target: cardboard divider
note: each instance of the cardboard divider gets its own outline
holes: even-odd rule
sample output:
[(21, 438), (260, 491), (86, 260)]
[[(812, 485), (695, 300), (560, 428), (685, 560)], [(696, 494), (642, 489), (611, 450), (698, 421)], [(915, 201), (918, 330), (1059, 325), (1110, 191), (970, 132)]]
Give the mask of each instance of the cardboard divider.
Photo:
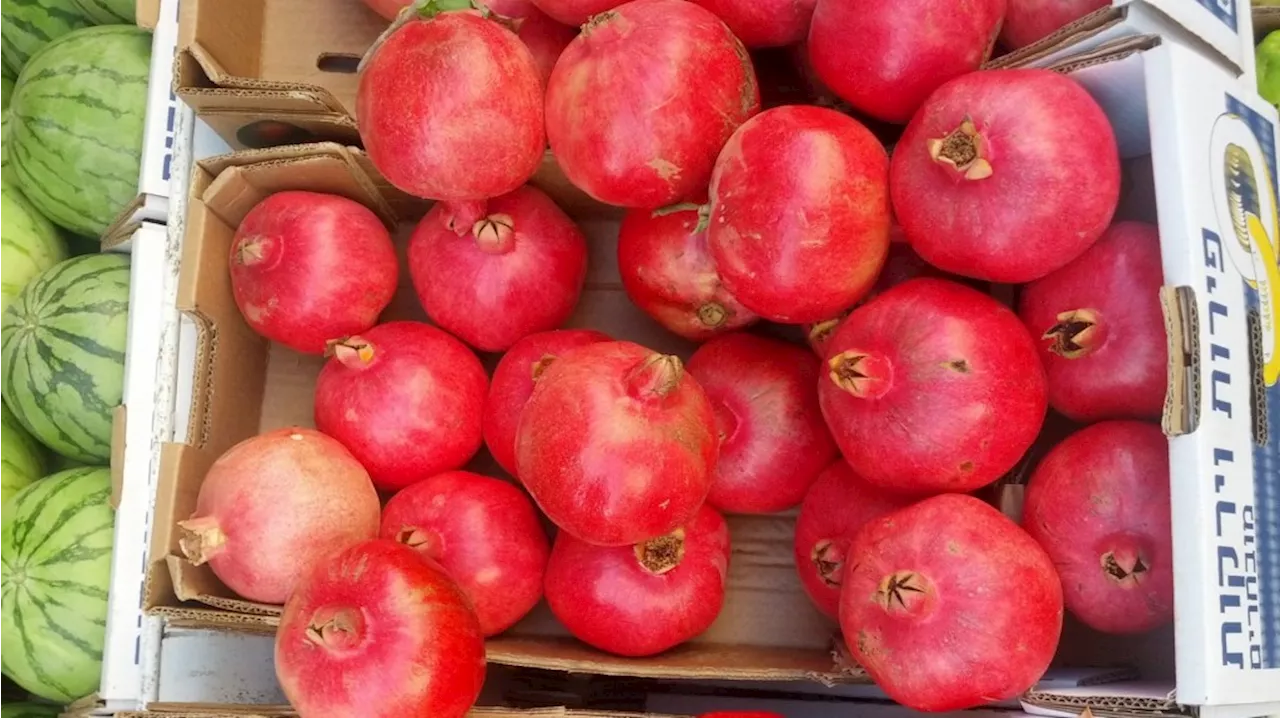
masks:
[[(156, 702), (151, 704), (148, 711), (128, 711), (115, 714), (116, 718), (290, 718), (298, 715), (289, 706), (230, 706), (225, 704)], [(678, 718), (649, 713), (642, 714), (630, 712), (607, 712), (587, 710), (577, 710), (559, 707), (523, 709), (496, 707), (478, 707), (469, 712), (465, 718)]]

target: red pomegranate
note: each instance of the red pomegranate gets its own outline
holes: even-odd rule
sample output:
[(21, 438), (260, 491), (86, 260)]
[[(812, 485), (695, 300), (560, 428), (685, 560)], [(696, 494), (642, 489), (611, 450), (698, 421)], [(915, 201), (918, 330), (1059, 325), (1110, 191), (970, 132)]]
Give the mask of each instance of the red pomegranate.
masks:
[(906, 123), (931, 93), (946, 81), (974, 71), (988, 58), (1005, 14), (1006, 0), (863, 0), (855, 3), (844, 0), (819, 0), (814, 10), (807, 43), (810, 62), (821, 81), (860, 112), (891, 123)]
[(598, 649), (622, 656), (637, 657), (658, 654), (704, 633), (719, 615), (725, 596), (725, 586), (730, 556), (730, 537), (726, 521), (710, 507), (701, 506), (687, 524), (661, 536), (632, 545), (606, 547), (591, 545), (563, 532), (556, 537), (547, 568), (545, 591), (548, 604), (555, 616), (577, 638)]
[(794, 540), (795, 561), (804, 589), (817, 608), (832, 619), (838, 618), (840, 592), (850, 544), (859, 529), (869, 521), (906, 507), (912, 503), (911, 498), (875, 487), (857, 475), (841, 457), (821, 473), (805, 495), (796, 524)]
[(619, 270), (623, 285), (631, 301), (670, 331), (691, 340), (702, 340), (752, 324), (759, 318), (739, 303), (723, 286), (708, 249), (705, 229), (699, 230), (701, 212), (696, 205), (676, 206), (670, 211), (633, 210), (627, 213), (620, 227), (617, 247)]
[(561, 54), (578, 33), (577, 29), (560, 23), (535, 8), (530, 7), (526, 14), (520, 16), (517, 26), (517, 35), (529, 49), (535, 61), (543, 86), (545, 87)]
[(869, 290), (883, 264), (889, 241), (888, 161), (884, 149), (870, 132), (855, 120), (833, 110), (808, 106), (786, 106), (767, 110), (743, 125), (730, 139), (717, 160), (710, 187), (711, 217), (707, 240), (726, 289), (744, 305), (766, 319), (784, 323), (805, 323), (825, 320), (852, 305)]
[(781, 47), (801, 42), (806, 36), (814, 9), (817, 0), (693, 0), (717, 15), (746, 46), (752, 48)]
[(441, 472), (459, 468), (472, 458), (481, 445), (482, 408), (487, 390), (487, 376), (477, 357), (460, 342), (439, 329), (423, 323), (400, 321), (380, 325), (365, 333), (333, 344), (333, 356), (320, 372), (316, 385), (314, 411), (316, 427), (340, 441), (367, 469), (378, 489), (394, 491)]
[(913, 118), (894, 150), (891, 167), (891, 189), (895, 213), (909, 241), (922, 258), (946, 272), (995, 282), (1022, 283), (1037, 279), (1069, 263), (1097, 240), (1108, 226), (1118, 203), (1120, 180), (1118, 151), (1111, 127), (1101, 108), (1077, 82), (1055, 71), (1038, 69), (976, 71), (947, 83), (933, 93)]
[(304, 191), (286, 191), (271, 195), (251, 209), (235, 232), (230, 249), (229, 267), (233, 296), (248, 325), (262, 336), (304, 353), (321, 354), (328, 341), (370, 328), (393, 297), (398, 279), (398, 263), (388, 230), (371, 210), (345, 197)]
[(281, 605), (290, 594), (302, 574), (330, 553), (375, 536), (379, 519), (379, 499), (366, 471), (347, 450), (335, 440), (314, 430), (292, 427), (269, 432), (238, 443), (213, 462), (201, 485), (194, 514), (177, 525), (184, 531), (180, 543), (183, 554), (196, 566), (207, 562), (217, 577), (230, 589), (249, 601)]
[(285, 606), (275, 640), (275, 671), (286, 698), (301, 718), (401, 718), (409, 716), (463, 718), (478, 698), (485, 678), (485, 652), (480, 627), (461, 590), (436, 563), (393, 541), (369, 540), (331, 555), (303, 579)]
[(560, 23), (571, 26), (582, 26), (598, 15), (614, 9), (624, 4), (624, 0), (531, 0), (540, 10)]
[(399, 541), (439, 563), (464, 591), (476, 613), (484, 636), (500, 634), (526, 615), (541, 598), (549, 545), (538, 515), (529, 498), (519, 489), (504, 481), (464, 471), (450, 471), (423, 480), (395, 494), (385, 506), (379, 537)]
[(707, 502), (723, 512), (754, 514), (778, 512), (799, 505), (810, 485), (836, 455), (836, 448), (818, 404), (816, 388), (820, 372), (820, 361), (804, 347), (744, 333), (734, 333), (713, 339), (699, 348), (688, 361), (688, 372), (702, 387), (713, 408), (720, 439), (719, 458)]
[(1048, 553), (1058, 570), (1067, 608), (1084, 623), (1105, 633), (1129, 634), (1148, 631), (1172, 621), (1174, 614), (1173, 559), (1168, 442), (1157, 425), (1134, 421), (1104, 421), (1077, 431), (1052, 449), (1035, 470), (1027, 486), (1023, 514), (1023, 526)]
[(981, 292), (947, 280), (920, 278), (901, 284), (855, 310), (841, 325), (827, 352), (828, 379), (819, 383), (819, 397), (824, 415), (846, 460), (861, 477), (882, 488), (907, 493), (967, 492), (986, 485), (1014, 467), (1033, 442), (1043, 423), (1047, 406), (1046, 379), (1032, 340), (1011, 310)]
[(1112, 226), (1095, 245), (1064, 267), (1023, 288), (1019, 302), (1019, 314), (1030, 333), (1042, 342), (1040, 354), (1048, 376), (1050, 406), (1066, 416), (1082, 423), (1111, 418), (1158, 418), (1162, 414), (1166, 391), (1167, 344), (1159, 290), (1164, 280), (1157, 227), (1142, 222), (1121, 222)]
[[(547, 86), (546, 119), (549, 144), (568, 180), (591, 196), (608, 204), (652, 209), (685, 200), (705, 190), (718, 152), (735, 129), (759, 110), (759, 92), (752, 65), (744, 47), (718, 18), (696, 4), (682, 0), (635, 0), (595, 16), (562, 54)], [(543, 0), (539, 0), (543, 10), (567, 23)]]
[(560, 356), (542, 373), (519, 421), (516, 445), (518, 475), (546, 515), (563, 530), (587, 543), (608, 546), (630, 545), (670, 533), (690, 520), (707, 496), (715, 469), (719, 444), (712, 407), (698, 383), (686, 374), (678, 357), (658, 353), (629, 342), (599, 342), (576, 348)]
[[(487, 0), (483, 4), (491, 11), (500, 16), (510, 18), (524, 18), (537, 10), (530, 0)], [(389, 20), (394, 20), (401, 9), (413, 3), (415, 0), (364, 0), (367, 4), (379, 14)]]
[(1111, 5), (1111, 0), (1006, 0), (1008, 5), (1000, 37), (1001, 45), (1010, 50), (1019, 49), (1045, 37), (1066, 25), (1094, 11)]
[(580, 297), (587, 270), (586, 238), (574, 223), (545, 193), (528, 185), (486, 202), (437, 203), (418, 224), (408, 247), (408, 267), (418, 298), (434, 322), (481, 351), (503, 351), (528, 334), (557, 328), (571, 316)]
[(535, 58), (508, 28), (477, 10), (446, 11), (409, 21), (386, 38), (365, 61), (356, 95), (360, 136), (372, 162), (389, 182), (407, 193), (425, 198), (454, 201), (487, 199), (511, 192), (525, 183), (538, 168), (545, 150), (543, 91)]

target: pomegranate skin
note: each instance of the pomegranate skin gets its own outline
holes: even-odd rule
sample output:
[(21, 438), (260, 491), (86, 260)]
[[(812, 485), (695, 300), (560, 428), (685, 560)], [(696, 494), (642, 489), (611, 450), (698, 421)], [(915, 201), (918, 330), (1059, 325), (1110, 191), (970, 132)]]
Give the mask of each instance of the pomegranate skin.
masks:
[(753, 48), (780, 47), (800, 42), (806, 37), (817, 0), (692, 0), (718, 16), (742, 42), (746, 47)]
[(978, 71), (950, 81), (933, 93), (913, 118), (895, 149), (891, 165), (891, 190), (896, 216), (912, 246), (928, 263), (953, 274), (995, 282), (1024, 283), (1043, 277), (1079, 256), (1101, 236), (1110, 223), (1119, 199), (1120, 169), (1115, 137), (1105, 113), (1079, 84), (1058, 72), (1036, 69)]
[(528, 185), (486, 202), (459, 204), (437, 203), (418, 224), (408, 246), (408, 269), (420, 303), (435, 323), (479, 350), (490, 352), (506, 350), (524, 335), (556, 328), (570, 317), (580, 297), (587, 270), (587, 239), (569, 217), (544, 193)]
[(838, 618), (840, 593), (850, 545), (858, 530), (869, 521), (909, 506), (914, 499), (903, 495), (887, 492), (870, 484), (856, 474), (843, 459), (839, 458), (821, 473), (805, 495), (796, 524), (794, 540), (794, 555), (802, 586), (816, 607), (833, 620)]
[(851, 118), (829, 109), (806, 106), (785, 106), (765, 111), (742, 126), (729, 140), (717, 160), (710, 187), (711, 220), (707, 241), (727, 290), (747, 307), (764, 318), (780, 323), (805, 323), (826, 320), (855, 303), (871, 288), (884, 262), (889, 242), (888, 160), (883, 147), (867, 129)]
[(374, 539), (351, 546), (317, 565), (286, 603), (275, 641), (275, 671), (286, 697), (301, 718), (463, 718), (475, 702), (483, 686), (486, 664), (481, 629), (461, 590), (438, 565), (397, 542)]
[(727, 522), (716, 512), (704, 504), (686, 525), (646, 543), (609, 547), (593, 546), (563, 532), (556, 537), (547, 569), (545, 593), (551, 611), (574, 636), (597, 649), (622, 656), (635, 657), (655, 655), (700, 635), (713, 623), (723, 606), (730, 553), (730, 540)]
[(723, 512), (753, 514), (773, 513), (799, 505), (813, 481), (836, 455), (836, 446), (826, 426), (818, 402), (816, 388), (820, 372), (820, 361), (804, 347), (743, 333), (735, 333), (716, 338), (701, 346), (688, 361), (688, 372), (703, 389), (715, 412), (720, 442), (719, 460), (706, 502)]
[(701, 216), (699, 209), (693, 206), (659, 215), (647, 210), (632, 210), (626, 214), (620, 228), (618, 242), (618, 264), (623, 285), (632, 302), (665, 328), (685, 338), (698, 341), (748, 326), (758, 320), (757, 316), (745, 307), (724, 288), (709, 251), (705, 231), (696, 231)]
[(885, 292), (853, 312), (841, 325), (826, 354), (828, 376), (819, 382), (819, 402), (838, 445), (853, 470), (877, 487), (905, 493), (969, 492), (990, 483), (1014, 467), (1039, 434), (1047, 409), (1046, 379), (1033, 342), (1013, 311), (981, 292), (947, 280), (920, 277)]
[(1077, 431), (1052, 449), (1035, 470), (1027, 486), (1022, 525), (1052, 558), (1061, 579), (1067, 609), (1085, 624), (1104, 633), (1125, 634), (1146, 632), (1173, 621), (1174, 614), (1173, 559), (1168, 442), (1157, 425), (1134, 421), (1104, 421)]
[(536, 172), (545, 151), (543, 88), (532, 52), (509, 30), (476, 10), (443, 12), (429, 19), (414, 19), (390, 34), (367, 61), (360, 77), (356, 101), (361, 139), (373, 164), (395, 187), (418, 197), (449, 201), (478, 200), (505, 194), (523, 185)]
[(807, 48), (813, 69), (824, 84), (859, 111), (886, 122), (906, 123), (931, 93), (946, 81), (974, 71), (988, 58), (1005, 14), (1006, 0), (864, 0), (855, 3), (844, 0), (818, 0), (808, 32)]
[(525, 616), (542, 597), (543, 578), (550, 548), (535, 508), (523, 491), (504, 481), (464, 471), (451, 471), (428, 478), (401, 491), (391, 498), (384, 509), (379, 535), (384, 539), (399, 541), (440, 564), (463, 591), (477, 615), (482, 633), (487, 637), (501, 633)]
[(229, 267), (233, 296), (248, 325), (263, 337), (307, 354), (323, 354), (327, 341), (371, 328), (393, 297), (398, 279), (398, 263), (388, 230), (371, 210), (342, 196), (300, 191), (284, 191), (269, 196), (250, 210), (236, 231), (231, 245)]
[(289, 427), (261, 434), (238, 443), (213, 462), (201, 485), (194, 514), (177, 525), (185, 532), (179, 543), (185, 556), (197, 565), (206, 562), (224, 584), (246, 600), (279, 605), (285, 602), (301, 576), (330, 553), (376, 536), (380, 510), (378, 496), (365, 470), (347, 450), (335, 440), (311, 429)]
[(546, 121), (549, 144), (568, 180), (592, 197), (607, 204), (652, 209), (685, 200), (705, 190), (718, 152), (737, 127), (759, 111), (760, 97), (753, 67), (744, 47), (718, 18), (696, 4), (682, 0), (634, 0), (596, 16), (562, 53), (546, 89)]
[(517, 478), (515, 447), (517, 427), (524, 408), (533, 392), (536, 380), (558, 355), (578, 346), (612, 340), (608, 335), (592, 330), (566, 329), (532, 334), (516, 342), (502, 357), (494, 371), (485, 404), (483, 419), (483, 435), (485, 443), (493, 457), (506, 472)]
[(912, 710), (934, 712), (958, 710), (1012, 698), (1026, 691), (1041, 678), (1054, 656), (1062, 629), (1063, 597), (1053, 563), (1040, 546), (1010, 519), (977, 498), (945, 493), (867, 523), (858, 533), (850, 550), (840, 608), (840, 626), (851, 654), (890, 698)]
[(516, 447), (518, 475), (544, 513), (561, 529), (583, 541), (602, 546), (631, 545), (670, 533), (690, 520), (706, 498), (715, 470), (719, 445), (712, 408), (699, 384), (686, 374), (677, 357), (657, 353), (630, 342), (599, 342), (570, 350), (551, 363), (538, 380), (518, 424)]
[(618, 7), (625, 3), (621, 0), (533, 0), (534, 4), (544, 13), (563, 24), (573, 26), (580, 26), (585, 24), (595, 16)]
[(1007, 0), (1007, 9), (1000, 37), (1001, 44), (1008, 50), (1015, 50), (1028, 45), (1049, 35), (1068, 24), (1094, 11), (1111, 5), (1111, 0)]
[[(510, 18), (524, 18), (537, 11), (535, 6), (528, 0), (493, 0), (483, 3), (489, 10), (498, 15)], [(375, 12), (389, 20), (394, 20), (401, 9), (412, 3), (415, 0), (364, 0)]]
[(578, 33), (577, 29), (561, 23), (533, 7), (529, 7), (527, 13), (519, 16), (517, 35), (529, 49), (535, 61), (543, 88), (547, 86), (554, 68), (561, 54)]
[(1164, 280), (1157, 227), (1142, 222), (1119, 222), (1112, 226), (1096, 244), (1066, 266), (1023, 288), (1019, 301), (1019, 314), (1031, 335), (1040, 341), (1040, 355), (1048, 376), (1050, 406), (1067, 417), (1086, 424), (1109, 418), (1160, 418), (1165, 400), (1168, 351), (1159, 290)]
[(466, 346), (443, 331), (421, 322), (399, 321), (380, 325), (367, 332), (334, 345), (334, 356), (323, 366), (316, 383), (314, 414), (317, 429), (341, 441), (368, 470), (376, 487), (393, 492), (432, 475), (461, 467), (478, 451), (482, 440), (482, 412), (487, 390), (487, 376), (477, 357)]

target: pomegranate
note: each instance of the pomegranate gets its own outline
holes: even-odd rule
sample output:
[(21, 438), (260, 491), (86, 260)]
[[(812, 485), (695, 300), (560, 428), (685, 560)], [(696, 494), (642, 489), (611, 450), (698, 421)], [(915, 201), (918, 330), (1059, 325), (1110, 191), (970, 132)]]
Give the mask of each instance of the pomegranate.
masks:
[(571, 26), (581, 26), (585, 24), (595, 16), (614, 9), (624, 4), (624, 0), (531, 0), (535, 5), (544, 13), (563, 24)]
[[(629, 207), (656, 208), (687, 199), (705, 190), (718, 152), (735, 129), (759, 110), (760, 98), (753, 67), (744, 47), (712, 13), (685, 0), (634, 0), (594, 17), (562, 53), (547, 87), (546, 116), (548, 140), (567, 179), (600, 202)], [(544, 0), (539, 0), (544, 11), (566, 23)]]
[(579, 347), (560, 356), (541, 374), (518, 424), (516, 447), (518, 475), (546, 515), (564, 531), (588, 543), (609, 546), (631, 545), (667, 534), (691, 520), (708, 493), (716, 465), (719, 444), (712, 407), (698, 383), (686, 375), (679, 359), (627, 342), (601, 342)]
[(817, 608), (832, 619), (838, 618), (840, 592), (850, 544), (859, 529), (867, 522), (910, 505), (912, 498), (879, 489), (858, 476), (843, 459), (838, 459), (821, 473), (805, 495), (796, 524), (794, 540), (795, 561), (804, 589)]
[(794, 44), (803, 40), (808, 31), (816, 0), (693, 0), (717, 15), (746, 46), (751, 48), (780, 47)]
[(517, 25), (517, 36), (529, 49), (535, 61), (544, 88), (547, 84), (561, 53), (578, 34), (577, 29), (560, 23), (535, 8), (530, 7), (527, 14), (521, 15)]
[(1084, 623), (1102, 632), (1121, 634), (1145, 632), (1171, 622), (1174, 615), (1173, 559), (1168, 442), (1157, 425), (1134, 421), (1104, 421), (1079, 430), (1054, 447), (1035, 470), (1027, 486), (1022, 524), (1049, 554), (1060, 575), (1067, 609)]
[(1049, 379), (1049, 405), (1071, 419), (1089, 423), (1108, 418), (1159, 418), (1163, 411), (1166, 386), (1167, 344), (1159, 291), (1164, 279), (1157, 227), (1142, 222), (1121, 222), (1112, 226), (1097, 243), (1068, 265), (1023, 288), (1019, 302), (1019, 314), (1032, 336), (1042, 339), (1041, 356)]
[(504, 470), (513, 476), (517, 476), (515, 449), (517, 427), (525, 406), (533, 392), (535, 383), (543, 372), (558, 355), (576, 347), (598, 342), (611, 341), (610, 336), (594, 330), (567, 329), (533, 334), (518, 341), (503, 355), (493, 374), (483, 414), (483, 434), (485, 443), (493, 457)]
[(820, 374), (820, 361), (804, 347), (740, 332), (715, 338), (700, 347), (688, 361), (688, 372), (702, 387), (714, 410), (720, 439), (720, 454), (707, 502), (723, 512), (756, 514), (781, 511), (798, 505), (815, 479), (836, 455), (836, 448), (822, 416), (815, 388)]
[(882, 488), (907, 493), (967, 492), (988, 484), (1012, 468), (1034, 441), (1043, 423), (1047, 406), (1046, 379), (1033, 342), (1011, 310), (980, 291), (946, 280), (921, 277), (892, 288), (856, 310), (845, 320), (827, 350), (828, 380), (819, 382), (819, 397), (824, 415), (848, 463), (860, 476)]
[(1007, 0), (1007, 9), (1000, 37), (1001, 44), (1011, 51), (1031, 44), (1049, 35), (1068, 24), (1094, 11), (1111, 5), (1111, 0)]
[(436, 563), (393, 541), (371, 540), (351, 546), (318, 564), (301, 582), (285, 606), (275, 640), (275, 671), (286, 698), (301, 718), (399, 718), (409, 716), (463, 718), (477, 699), (484, 681), (486, 662), (480, 627), (462, 592)]
[(190, 518), (177, 524), (184, 533), (179, 544), (184, 555), (196, 566), (207, 562), (214, 573), (229, 588), (247, 600), (273, 604), (283, 604), (302, 574), (331, 552), (376, 536), (379, 517), (379, 499), (366, 471), (339, 442), (314, 430), (292, 427), (269, 432), (238, 443), (213, 462), (200, 487), (196, 508)]
[(895, 149), (891, 167), (891, 189), (896, 216), (913, 248), (929, 263), (947, 272), (994, 282), (1023, 283), (1037, 279), (1069, 263), (1094, 243), (1108, 227), (1118, 202), (1120, 183), (1118, 150), (1108, 118), (1090, 95), (1074, 80), (1048, 69), (1015, 69), (974, 72), (947, 83), (932, 94), (912, 120)]
[(827, 319), (855, 303), (870, 289), (885, 259), (889, 238), (888, 159), (877, 139), (855, 120), (833, 110), (807, 106), (785, 106), (765, 111), (742, 126), (722, 150), (711, 180), (709, 246), (727, 290), (747, 307), (766, 319), (783, 323), (808, 323)]
[(511, 192), (525, 183), (537, 170), (545, 150), (543, 90), (538, 67), (529, 49), (507, 28), (476, 10), (459, 10), (412, 19), (385, 38), (364, 61), (356, 99), (360, 136), (372, 162), (390, 183), (414, 196), (448, 201), (481, 200)]
[(813, 69), (824, 84), (859, 111), (878, 119), (899, 124), (906, 123), (931, 93), (947, 81), (978, 69), (990, 54), (1005, 12), (1006, 0), (825, 0), (817, 1), (808, 34), (807, 49)]
[[(483, 3), (487, 9), (500, 16), (510, 18), (524, 18), (537, 11), (535, 7), (530, 0), (487, 0)], [(379, 14), (389, 20), (395, 20), (400, 10), (414, 2), (414, 0), (364, 0), (367, 4)]]
[(954, 711), (1012, 698), (1031, 688), (1042, 677), (1056, 650), (1063, 622), (1063, 594), (1052, 562), (1038, 544), (1012, 521), (981, 500), (965, 495), (943, 494), (869, 522), (858, 533), (850, 548), (840, 602), (840, 625), (851, 654), (890, 698), (911, 709), (931, 712)]
[(528, 497), (516, 487), (504, 481), (464, 471), (450, 471), (419, 482), (394, 495), (384, 509), (379, 537), (399, 541), (438, 562), (463, 590), (474, 609), (485, 637), (503, 632), (527, 614), (542, 597), (543, 576), (550, 549), (538, 515)]
[(393, 492), (440, 472), (458, 468), (471, 459), (481, 445), (482, 408), (487, 390), (487, 376), (477, 357), (460, 342), (436, 327), (417, 322), (401, 321), (380, 325), (361, 335), (350, 337), (332, 345), (333, 356), (320, 371), (316, 386), (314, 408), (316, 427), (339, 440), (368, 470), (376, 487)]
[(563, 532), (556, 537), (547, 568), (545, 591), (549, 608), (574, 636), (598, 649), (622, 656), (637, 657), (658, 654), (701, 634), (715, 621), (723, 605), (730, 552), (730, 538), (727, 523), (718, 513), (704, 504), (685, 525), (660, 536), (632, 545), (605, 547), (591, 545)]
[(705, 230), (698, 228), (701, 213), (696, 205), (677, 205), (670, 211), (633, 210), (627, 213), (620, 227), (617, 250), (620, 276), (628, 295), (635, 304), (670, 331), (691, 340), (701, 340), (753, 324), (758, 318), (724, 289), (708, 249)]
[(287, 191), (272, 194), (251, 209), (235, 232), (230, 249), (229, 268), (233, 296), (248, 325), (260, 335), (303, 353), (322, 354), (327, 341), (370, 328), (393, 297), (398, 279), (398, 264), (389, 232), (376, 215), (363, 205), (341, 196), (301, 191)]
[(556, 328), (570, 317), (580, 297), (587, 269), (587, 241), (576, 225), (546, 194), (529, 185), (485, 202), (437, 203), (419, 223), (408, 246), (408, 270), (421, 303), (434, 322), (481, 351), (504, 351), (524, 335)]

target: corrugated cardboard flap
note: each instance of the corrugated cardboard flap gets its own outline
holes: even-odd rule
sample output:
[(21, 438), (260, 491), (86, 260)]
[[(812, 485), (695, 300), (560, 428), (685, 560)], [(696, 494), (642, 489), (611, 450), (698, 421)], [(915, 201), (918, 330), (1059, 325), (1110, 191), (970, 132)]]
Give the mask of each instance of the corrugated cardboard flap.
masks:
[(273, 616), (230, 613), (224, 610), (205, 608), (164, 606), (148, 611), (149, 615), (162, 616), (168, 628), (178, 628), (221, 631), (259, 635), (274, 635), (279, 625), (279, 616)]
[(180, 601), (197, 601), (213, 607), (244, 614), (275, 616), (279, 616), (283, 610), (281, 606), (248, 601), (237, 597), (226, 588), (215, 576), (207, 564), (198, 566), (179, 556), (169, 555), (165, 561), (173, 583), (175, 593)]
[(1064, 47), (1079, 44), (1123, 23), (1127, 14), (1127, 7), (1112, 7), (1108, 6), (1097, 10), (1069, 24), (1031, 44), (1009, 53), (992, 59), (985, 65), (983, 69), (997, 69), (1027, 65)]
[(1252, 9), (1252, 16), (1256, 42), (1260, 41), (1269, 33), (1280, 28), (1280, 6), (1259, 6), (1255, 5)]
[(1116, 718), (1174, 716), (1190, 715), (1191, 711), (1178, 703), (1172, 687), (1162, 684), (1132, 682), (1109, 684), (1102, 691), (1095, 687), (1085, 686), (1028, 692), (1022, 699), (1025, 704), (1049, 709), (1076, 712), (1087, 709), (1097, 717), (1110, 716)]

